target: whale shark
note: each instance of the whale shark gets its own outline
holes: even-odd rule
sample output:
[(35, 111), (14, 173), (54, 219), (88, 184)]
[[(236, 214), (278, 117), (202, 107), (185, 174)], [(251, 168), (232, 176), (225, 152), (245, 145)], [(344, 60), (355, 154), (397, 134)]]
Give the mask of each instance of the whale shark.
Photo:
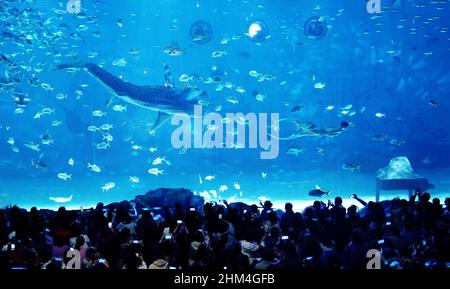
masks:
[(108, 89), (108, 91), (118, 98), (133, 105), (157, 112), (158, 116), (150, 131), (154, 131), (169, 119), (170, 115), (178, 113), (185, 113), (193, 117), (194, 109), (194, 105), (209, 105), (207, 93), (195, 87), (178, 88), (171, 83), (170, 72), (167, 65), (165, 65), (165, 80), (164, 84), (158, 85), (137, 85), (124, 81), (97, 65), (91, 62), (81, 62), (73, 64), (62, 64), (57, 66), (56, 70), (71, 68), (77, 68), (82, 69)]

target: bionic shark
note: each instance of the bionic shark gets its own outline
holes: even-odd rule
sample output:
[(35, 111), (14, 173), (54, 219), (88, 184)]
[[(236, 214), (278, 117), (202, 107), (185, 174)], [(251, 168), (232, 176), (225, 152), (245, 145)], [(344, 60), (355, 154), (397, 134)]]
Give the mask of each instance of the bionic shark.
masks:
[(143, 86), (137, 85), (124, 81), (105, 70), (94, 63), (88, 62), (89, 63), (66, 64), (60, 65), (55, 69), (78, 68), (83, 69), (88, 72), (91, 76), (107, 88), (113, 95), (126, 102), (143, 108), (158, 112), (158, 116), (150, 131), (153, 131), (160, 127), (163, 123), (169, 119), (170, 115), (178, 113), (186, 113), (191, 116), (194, 114), (194, 105), (208, 105), (207, 93), (194, 87), (180, 88), (176, 88), (171, 81), (170, 71), (167, 65), (165, 65), (165, 82), (161, 85), (147, 85)]

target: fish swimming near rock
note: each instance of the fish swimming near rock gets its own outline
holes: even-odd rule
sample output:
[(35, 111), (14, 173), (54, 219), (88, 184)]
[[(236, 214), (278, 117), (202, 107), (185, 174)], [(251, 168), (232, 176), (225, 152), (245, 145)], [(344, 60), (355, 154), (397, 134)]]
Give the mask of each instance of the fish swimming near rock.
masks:
[(49, 199), (57, 203), (66, 203), (71, 201), (73, 197), (73, 194), (68, 197), (49, 197)]
[(310, 191), (308, 194), (310, 196), (317, 197), (321, 197), (325, 195), (329, 196), (330, 195), (330, 191), (326, 192), (321, 189), (317, 184), (315, 189)]
[[(207, 100), (207, 96), (206, 92), (200, 90), (192, 87), (182, 88), (175, 88), (170, 79), (170, 73), (165, 73), (165, 85), (147, 85), (143, 86), (137, 85), (124, 81), (108, 72), (104, 69), (91, 62), (85, 63), (67, 64), (57, 65), (56, 70), (71, 68), (78, 68), (83, 69), (99, 82), (105, 86), (111, 93), (120, 99), (128, 103), (157, 112), (158, 112), (157, 119), (150, 130), (155, 130), (168, 120), (170, 115), (177, 113), (186, 113), (192, 117), (195, 105), (199, 104), (199, 100), (203, 105)], [(169, 71), (166, 67), (164, 71)]]

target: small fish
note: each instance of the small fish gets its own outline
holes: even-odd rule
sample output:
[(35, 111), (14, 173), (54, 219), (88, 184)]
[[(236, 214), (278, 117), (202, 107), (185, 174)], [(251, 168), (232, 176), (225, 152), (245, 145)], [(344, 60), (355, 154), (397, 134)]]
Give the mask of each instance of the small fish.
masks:
[(49, 197), (50, 200), (55, 202), (58, 203), (66, 203), (71, 201), (73, 197), (73, 194), (68, 197)]
[(256, 78), (259, 77), (260, 74), (256, 71), (255, 70), (251, 70), (250, 72), (249, 70), (249, 75)]
[(163, 163), (164, 162), (168, 163), (167, 162), (165, 159), (165, 157), (158, 157), (152, 161), (152, 165), (159, 165)]
[(99, 131), (101, 129), (95, 126), (90, 126), (86, 129), (88, 129), (88, 131), (95, 132)]
[(100, 110), (96, 110), (92, 112), (92, 116), (98, 117), (102, 117), (107, 115), (107, 113)]
[(261, 172), (261, 175), (264, 180), (267, 176), (267, 173), (265, 172)]
[(42, 83), (41, 86), (45, 91), (53, 91), (54, 89), (50, 84), (46, 83)]
[(117, 58), (119, 59), (115, 59), (112, 64), (114, 66), (123, 67), (127, 65), (127, 60), (124, 58)]
[(108, 142), (112, 142), (114, 138), (113, 137), (112, 135), (108, 133), (104, 133), (102, 137), (104, 141), (105, 140)]
[(326, 192), (321, 189), (317, 184), (315, 189), (310, 191), (308, 194), (310, 196), (317, 197), (321, 197), (325, 195), (329, 196), (330, 192), (331, 191)]
[(241, 188), (240, 184), (239, 184), (235, 182), (234, 182), (233, 186), (236, 190), (240, 190)]
[(386, 114), (378, 112), (379, 113), (375, 113), (375, 115), (377, 118), (381, 118), (386, 117)]
[(58, 173), (57, 176), (58, 178), (63, 180), (66, 181), (69, 179), (71, 179), (71, 175), (72, 177), (71, 173), (70, 175), (66, 173)]
[(71, 157), (68, 161), (68, 163), (70, 166), (74, 166), (74, 159), (72, 158)]
[(156, 176), (161, 175), (163, 174), (164, 170), (160, 170), (157, 168), (152, 168), (148, 170), (148, 173)]
[(104, 130), (108, 131), (112, 129), (113, 129), (113, 125), (111, 124), (102, 124), (99, 128), (100, 130)]
[(98, 165), (89, 163), (88, 164), (87, 168), (91, 169), (91, 171), (98, 173), (102, 172), (101, 171), (101, 169)]
[(430, 101), (429, 99), (429, 103), (428, 101), (429, 105), (431, 105), (432, 107), (436, 107), (440, 105), (439, 104), (437, 101), (431, 99)]
[(335, 107), (336, 106), (330, 105), (326, 107), (327, 112), (328, 111), (332, 111)]
[(267, 96), (260, 93), (258, 93), (255, 97), (257, 101), (263, 102), (265, 99), (266, 97)]
[(60, 100), (64, 100), (67, 99), (68, 95), (67, 97), (67, 94), (59, 93), (56, 95), (56, 99)]
[(217, 51), (213, 51), (211, 55), (213, 58), (217, 58), (222, 57), (226, 55), (227, 55), (226, 51), (223, 51), (219, 50)]
[(318, 82), (314, 84), (314, 88), (323, 90), (326, 86), (326, 83)]
[(208, 181), (211, 181), (215, 179), (215, 176), (209, 175), (204, 178), (204, 179)]
[(230, 96), (226, 98), (226, 101), (234, 105), (238, 104), (239, 102), (239, 101), (236, 97), (232, 96)]
[(114, 182), (111, 182), (107, 183), (101, 188), (103, 192), (106, 192), (112, 189), (116, 186)]
[(355, 166), (354, 164), (348, 163), (343, 163), (341, 167), (343, 170), (347, 170), (353, 172), (359, 171), (361, 167), (360, 165)]
[(182, 82), (186, 82), (193, 81), (193, 78), (195, 77), (191, 76), (190, 76), (186, 74), (182, 74), (179, 78), (180, 81)]
[(56, 127), (60, 126), (61, 124), (62, 126), (62, 121), (55, 120), (51, 122), (51, 126)]
[(372, 140), (379, 141), (384, 141), (387, 137), (387, 135), (385, 135), (377, 134), (373, 136), (372, 139)]
[(119, 19), (117, 19), (116, 23), (121, 29), (123, 26), (123, 21), (120, 17)]
[(32, 160), (31, 163), (32, 163), (32, 167), (37, 168), (46, 168), (49, 166), (46, 163), (40, 160)]
[(98, 143), (96, 146), (96, 149), (101, 150), (105, 150), (110, 147), (110, 143), (108, 142), (100, 142), (102, 143)]
[(246, 92), (246, 91), (243, 87), (239, 86), (236, 88), (236, 92), (241, 93), (242, 94)]
[(32, 142), (31, 142), (24, 145), (32, 150), (36, 151), (40, 151), (39, 144), (35, 144)]
[(131, 148), (134, 150), (143, 150), (143, 147), (139, 145), (134, 144), (134, 146), (133, 144)]
[(344, 107), (341, 107), (341, 110), (349, 110), (354, 106), (351, 104), (347, 104), (349, 105), (345, 105)]
[(151, 147), (147, 150), (150, 152), (152, 152), (152, 153), (157, 151), (159, 149), (156, 147)]
[(134, 176), (130, 176), (129, 179), (130, 182), (133, 183), (139, 183), (139, 181), (140, 181), (138, 177)]
[(15, 144), (15, 141), (13, 137), (9, 137), (7, 141), (8, 144), (13, 145)]
[(227, 191), (228, 190), (228, 186), (224, 185), (221, 185), (219, 188), (219, 192), (222, 192), (220, 193)]
[(198, 177), (199, 179), (199, 183), (202, 184), (203, 184), (203, 181), (201, 176), (199, 173)]
[(390, 144), (394, 145), (399, 146), (407, 142), (403, 140), (399, 140), (394, 138), (394, 140), (393, 138), (390, 142)]

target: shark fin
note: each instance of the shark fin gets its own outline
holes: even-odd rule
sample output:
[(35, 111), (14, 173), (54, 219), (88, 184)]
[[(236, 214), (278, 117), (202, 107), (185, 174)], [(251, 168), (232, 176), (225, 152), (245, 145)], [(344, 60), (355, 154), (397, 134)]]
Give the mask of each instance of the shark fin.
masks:
[(158, 114), (157, 118), (151, 128), (150, 131), (154, 131), (160, 127), (162, 125), (169, 119), (170, 115), (166, 113), (159, 111)]
[(320, 186), (316, 184), (315, 188), (317, 189), (315, 190), (321, 190)]
[(164, 86), (171, 88), (173, 88), (175, 86), (172, 79), (172, 74), (170, 68), (167, 63), (164, 62)]

